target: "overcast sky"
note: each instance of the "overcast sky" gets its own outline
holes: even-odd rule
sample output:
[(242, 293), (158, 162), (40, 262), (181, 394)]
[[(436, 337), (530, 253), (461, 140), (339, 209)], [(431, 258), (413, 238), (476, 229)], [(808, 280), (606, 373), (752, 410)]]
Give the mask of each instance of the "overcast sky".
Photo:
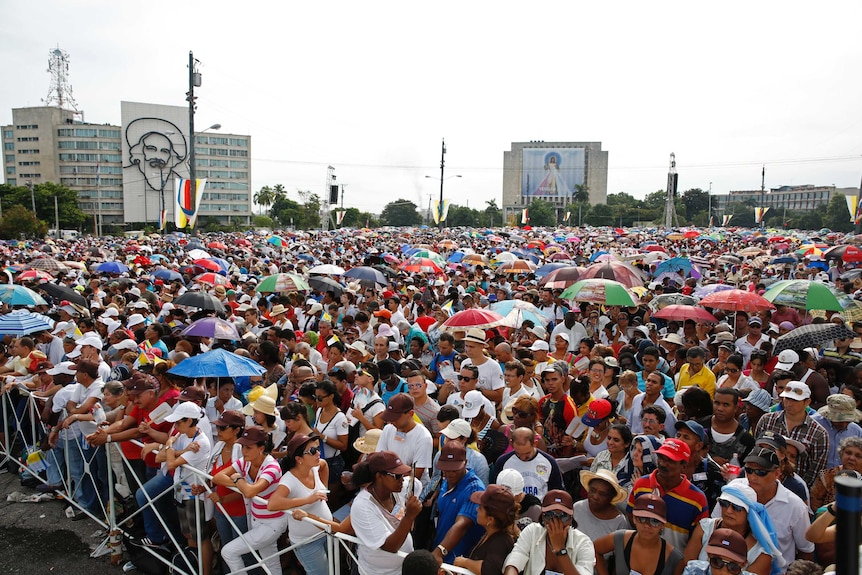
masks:
[(189, 49), (202, 62), (196, 126), (220, 123), (224, 132), (252, 135), (252, 188), (282, 183), (295, 199), (297, 188), (323, 193), (327, 166), (334, 165), (339, 183), (347, 184), (345, 205), (376, 212), (399, 196), (426, 207), (430, 194), (439, 194), (439, 171), (441, 137), (447, 139), (446, 175), (463, 175), (445, 182), (446, 196), (457, 204), (479, 207), (494, 197), (501, 204), (503, 152), (515, 141), (600, 141), (609, 154), (608, 193), (624, 191), (639, 197), (665, 186), (669, 152), (676, 152), (681, 190), (712, 185), (713, 193), (760, 188), (761, 164), (766, 164), (766, 186), (809, 184), (857, 187), (862, 176), (862, 53), (859, 30), (862, 6), (858, 1), (596, 2), (575, 1), (347, 2), (198, 2), (16, 1), (0, 0), (0, 54), (4, 80), (0, 84), (0, 123), (10, 124), (12, 107), (38, 106), (49, 90), (48, 53), (57, 45), (70, 53), (73, 91), (89, 122), (120, 124), (120, 100), (184, 106)]

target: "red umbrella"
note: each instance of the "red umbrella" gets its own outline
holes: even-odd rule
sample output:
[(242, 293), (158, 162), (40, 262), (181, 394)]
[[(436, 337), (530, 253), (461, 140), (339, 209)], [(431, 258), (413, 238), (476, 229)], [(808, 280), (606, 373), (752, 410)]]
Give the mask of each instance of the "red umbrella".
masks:
[(443, 273), (443, 271), (438, 264), (429, 258), (416, 258), (414, 257), (401, 264), (398, 269), (411, 273), (427, 273), (438, 274)]
[(34, 281), (44, 279), (51, 281), (55, 278), (52, 275), (42, 270), (35, 269), (31, 269), (20, 273), (15, 280), (20, 281)]
[(134, 258), (133, 263), (136, 265), (147, 266), (152, 264), (151, 260), (147, 257), (142, 255), (139, 255)]
[(209, 259), (205, 259), (201, 259), (193, 260), (194, 265), (216, 273), (222, 271), (222, 269), (217, 262)]
[(700, 236), (700, 232), (695, 230), (691, 230), (684, 233), (684, 237), (687, 239), (692, 239), (696, 238)]
[(448, 331), (464, 331), (470, 328), (478, 328), (483, 329), (497, 326), (502, 324), (504, 317), (499, 313), (489, 310), (472, 308), (454, 314), (442, 324), (441, 329)]
[(639, 286), (643, 286), (644, 280), (639, 271), (619, 261), (609, 261), (590, 265), (580, 276), (580, 280), (596, 278), (610, 279), (621, 283), (630, 288)]
[(776, 308), (773, 304), (761, 296), (755, 293), (737, 289), (732, 289), (713, 293), (702, 299), (699, 304), (700, 306), (728, 311), (735, 311), (756, 312)]
[(216, 273), (208, 272), (199, 275), (193, 278), (195, 282), (203, 283), (215, 286), (216, 285), (222, 285), (229, 289), (233, 288), (232, 284), (226, 277)]
[(653, 312), (652, 317), (669, 320), (680, 320), (682, 321), (690, 319), (696, 322), (717, 322), (718, 320), (704, 308), (698, 306), (686, 305), (669, 305), (654, 313)]
[(662, 252), (667, 253), (667, 249), (662, 246), (657, 244), (651, 244), (642, 249), (644, 249), (650, 252)]
[(844, 252), (842, 258), (846, 262), (858, 262), (862, 261), (862, 249), (854, 245), (849, 245)]
[(222, 242), (216, 241), (214, 241), (207, 244), (207, 247), (213, 249), (218, 249), (224, 251), (228, 249), (226, 245)]

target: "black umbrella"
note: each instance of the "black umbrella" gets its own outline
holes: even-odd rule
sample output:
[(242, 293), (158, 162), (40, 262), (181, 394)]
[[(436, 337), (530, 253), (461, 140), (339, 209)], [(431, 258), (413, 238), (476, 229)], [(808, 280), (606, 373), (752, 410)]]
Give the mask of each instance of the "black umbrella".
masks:
[(388, 266), (381, 264), (371, 266), (372, 268), (378, 270), (388, 277), (397, 277), (398, 272)]
[(855, 338), (855, 333), (843, 324), (829, 322), (821, 324), (810, 324), (799, 327), (780, 337), (776, 341), (774, 352), (776, 355), (786, 349), (798, 351), (808, 347), (817, 347), (832, 342), (837, 339)]
[(226, 310), (220, 300), (209, 294), (201, 292), (192, 291), (188, 291), (172, 302), (177, 305), (192, 307), (204, 310), (226, 313)]
[(308, 284), (316, 291), (322, 292), (333, 291), (336, 297), (340, 297), (343, 293), (344, 287), (332, 279), (324, 276), (312, 275), (308, 278)]
[(360, 284), (366, 287), (374, 288), (375, 285), (386, 286), (388, 285), (388, 281), (381, 271), (367, 266), (360, 266), (351, 269), (345, 272), (344, 277), (359, 281)]
[(845, 272), (839, 276), (842, 281), (848, 282), (852, 282), (857, 278), (862, 277), (862, 268), (855, 268)]
[(87, 299), (78, 292), (68, 287), (47, 282), (42, 284), (37, 285), (37, 289), (43, 291), (58, 301), (65, 300), (82, 306), (86, 308), (88, 305)]

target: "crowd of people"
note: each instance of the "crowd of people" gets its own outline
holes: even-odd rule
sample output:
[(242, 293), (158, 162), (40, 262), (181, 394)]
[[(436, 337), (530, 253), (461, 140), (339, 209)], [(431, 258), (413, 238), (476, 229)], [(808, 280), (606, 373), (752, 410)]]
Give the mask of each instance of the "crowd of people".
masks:
[[(71, 518), (104, 517), (112, 488), (123, 505), (128, 548), (202, 558), (203, 573), (233, 572), (262, 561), (273, 574), (302, 569), (310, 575), (330, 572), (323, 526), (357, 537), (358, 574), (435, 573), (445, 563), (480, 574), (742, 574), (821, 573), (835, 562), (835, 478), (862, 478), (862, 314), (856, 311), (862, 280), (839, 256), (821, 255), (817, 238), (744, 231), (662, 233), (618, 230), (392, 230), (191, 237), (180, 234), (131, 240), (84, 239), (75, 243), (8, 242), (0, 247), (10, 281), (42, 296), (26, 304), (5, 295), (0, 321), (22, 314), (48, 325), (3, 336), (0, 358), (4, 400), (10, 402), (2, 444), (32, 462), (36, 450), (45, 469), (24, 472), (28, 484), (45, 493), (64, 493), (81, 510)], [(817, 310), (783, 298), (756, 311), (698, 305), (702, 297), (732, 288), (756, 297), (778, 280), (800, 280), (828, 290), (848, 308)], [(183, 373), (181, 364), (219, 349), (257, 363), (255, 375)], [(572, 297), (568, 288), (584, 277), (618, 279), (635, 298), (630, 305), (613, 305), (600, 296)], [(781, 345), (780, 337), (817, 323), (841, 336), (810, 345)], [(668, 317), (667, 305), (701, 309), (707, 315)], [(147, 571), (139, 553), (125, 567)], [(670, 259), (689, 262), (672, 268), (661, 264)], [(212, 334), (192, 328), (215, 323)]]

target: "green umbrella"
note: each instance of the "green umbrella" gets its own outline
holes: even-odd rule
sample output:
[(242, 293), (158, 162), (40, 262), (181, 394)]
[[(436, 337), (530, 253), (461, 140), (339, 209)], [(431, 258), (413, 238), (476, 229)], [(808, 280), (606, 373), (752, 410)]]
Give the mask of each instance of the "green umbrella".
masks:
[(776, 305), (780, 305), (807, 310), (843, 311), (847, 306), (847, 302), (841, 299), (849, 297), (822, 283), (809, 280), (782, 280), (770, 286), (762, 297)]
[(256, 291), (262, 293), (288, 292), (307, 291), (311, 289), (304, 277), (297, 274), (289, 273), (281, 273), (265, 277), (257, 286)]
[(622, 283), (612, 280), (597, 278), (592, 278), (579, 281), (566, 288), (561, 295), (562, 299), (581, 301), (616, 306), (638, 306), (638, 297)]

